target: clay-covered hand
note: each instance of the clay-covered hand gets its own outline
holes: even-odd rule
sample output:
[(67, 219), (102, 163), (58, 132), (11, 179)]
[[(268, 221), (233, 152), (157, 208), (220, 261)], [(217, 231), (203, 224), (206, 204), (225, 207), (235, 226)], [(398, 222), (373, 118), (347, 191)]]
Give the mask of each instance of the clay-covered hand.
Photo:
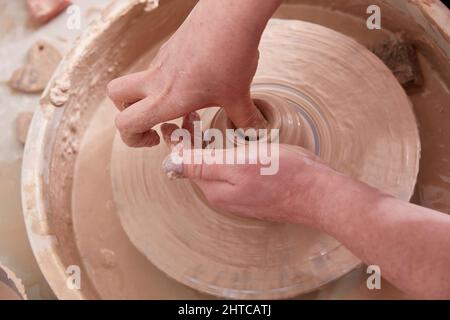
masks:
[[(259, 164), (189, 164), (185, 161), (181, 166), (174, 161), (173, 155), (169, 155), (163, 165), (164, 170), (168, 173), (175, 172), (177, 176), (192, 180), (202, 191), (209, 202), (218, 209), (244, 217), (254, 218), (279, 222), (301, 223), (320, 228), (321, 213), (327, 208), (323, 198), (330, 199), (329, 203), (333, 203), (332, 199), (342, 185), (343, 181), (350, 178), (333, 170), (323, 163), (313, 154), (303, 148), (285, 145), (280, 145), (278, 169), (275, 175), (261, 175), (261, 168), (266, 166)], [(204, 158), (212, 156), (226, 158), (222, 155), (230, 150), (219, 150), (205, 149), (196, 151), (202, 153)], [(251, 163), (249, 152), (243, 147), (234, 148), (238, 158), (245, 158), (247, 163)], [(177, 154), (184, 153), (184, 150), (176, 149)]]
[[(132, 74), (113, 80), (108, 86), (108, 94), (121, 112), (116, 119), (116, 125), (125, 143), (133, 147), (153, 146), (159, 143), (160, 139), (157, 133), (151, 128), (160, 123), (172, 120), (195, 110), (211, 106), (222, 106), (237, 127), (265, 127), (265, 119), (254, 105), (250, 95), (250, 86), (258, 64), (258, 46), (262, 32), (265, 26), (265, 21), (251, 25), (244, 24), (245, 19), (238, 19), (234, 21), (227, 15), (216, 17), (223, 11), (238, 11), (238, 6), (232, 2), (214, 1), (200, 2), (178, 30), (161, 48), (148, 70)], [(212, 6), (218, 6), (215, 10)]]

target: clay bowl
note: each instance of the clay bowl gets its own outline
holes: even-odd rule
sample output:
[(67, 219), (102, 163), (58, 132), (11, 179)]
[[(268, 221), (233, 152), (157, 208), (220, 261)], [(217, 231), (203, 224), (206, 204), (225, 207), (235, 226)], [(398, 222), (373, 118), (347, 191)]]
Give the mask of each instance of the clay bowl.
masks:
[[(72, 206), (73, 198), (74, 172), (82, 140), (90, 121), (105, 98), (105, 86), (112, 79), (128, 71), (140, 59), (147, 63), (154, 52), (182, 22), (197, 1), (161, 0), (157, 8), (153, 1), (143, 2), (138, 0), (129, 2), (118, 1), (106, 9), (100, 20), (94, 23), (76, 43), (73, 50), (65, 57), (42, 97), (41, 105), (34, 116), (24, 156), (22, 183), (23, 210), (29, 238), (36, 258), (45, 276), (58, 298), (66, 299), (129, 298), (207, 298), (165, 277), (149, 263), (143, 268), (114, 270), (114, 266), (121, 263), (120, 252), (136, 250), (125, 235), (117, 218), (114, 204), (105, 204), (107, 215), (102, 210), (89, 212), (83, 218), (92, 219), (90, 228), (79, 230), (80, 217), (76, 217)], [(432, 66), (439, 67), (444, 82), (450, 83), (450, 44), (449, 15), (447, 9), (438, 1), (418, 1), (414, 3), (407, 1), (378, 1), (384, 17), (383, 27), (394, 32), (404, 30), (417, 46), (419, 51)], [(275, 16), (282, 18), (308, 20), (356, 37), (356, 29), (342, 27), (342, 22), (327, 19), (326, 14), (322, 15), (318, 6), (322, 4), (360, 19), (366, 20), (366, 8), (374, 2), (356, 0), (338, 4), (333, 1), (287, 1)], [(81, 278), (81, 287), (75, 290), (67, 286), (68, 277), (73, 274), (74, 266), (79, 267)], [(351, 264), (323, 282), (303, 292), (310, 291), (348, 272), (359, 264), (358, 259), (351, 259)], [(118, 245), (105, 251), (109, 237), (122, 239)], [(112, 261), (99, 273), (97, 268), (106, 257), (107, 262)], [(157, 273), (147, 287), (145, 278), (150, 272)], [(369, 47), (372, 34), (367, 34), (361, 42)], [(146, 259), (135, 252), (136, 259), (145, 264)], [(151, 283), (164, 287), (163, 291), (151, 287)], [(93, 248), (98, 249), (100, 258), (90, 252)], [(120, 235), (109, 235), (104, 229), (112, 230)], [(138, 287), (143, 290), (133, 291), (132, 287)]]

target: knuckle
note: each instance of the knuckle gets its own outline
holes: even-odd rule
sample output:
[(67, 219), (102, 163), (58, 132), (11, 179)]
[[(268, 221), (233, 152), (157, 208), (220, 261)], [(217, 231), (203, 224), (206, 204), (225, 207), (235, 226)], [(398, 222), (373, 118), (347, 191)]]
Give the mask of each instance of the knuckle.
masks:
[(139, 148), (144, 146), (144, 142), (142, 138), (138, 135), (133, 135), (121, 134), (122, 141), (128, 146), (132, 148)]
[(128, 146), (131, 147), (135, 147), (135, 143), (133, 139), (131, 139), (126, 135), (121, 133), (121, 138), (124, 143)]
[(115, 125), (118, 130), (122, 133), (124, 130), (125, 132), (124, 127), (124, 123), (122, 119), (123, 118), (120, 113), (119, 115), (116, 116), (115, 121)]
[(129, 122), (127, 118), (121, 113), (115, 117), (115, 125), (121, 134), (126, 134), (130, 132), (131, 127)]
[(110, 97), (114, 101), (117, 96), (117, 91), (119, 79), (115, 79), (111, 81), (107, 84), (107, 93), (108, 97)]
[(185, 166), (184, 165), (184, 169), (187, 176), (190, 177), (201, 180), (204, 178), (203, 167), (203, 165), (201, 164), (193, 164)]

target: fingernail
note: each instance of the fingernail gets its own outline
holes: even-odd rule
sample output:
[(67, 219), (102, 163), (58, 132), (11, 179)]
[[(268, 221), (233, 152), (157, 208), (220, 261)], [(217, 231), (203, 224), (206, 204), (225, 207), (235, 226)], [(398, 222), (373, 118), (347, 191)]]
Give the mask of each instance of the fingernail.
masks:
[(176, 153), (170, 153), (165, 159), (162, 164), (162, 169), (169, 179), (174, 180), (183, 178), (183, 165), (179, 155)]

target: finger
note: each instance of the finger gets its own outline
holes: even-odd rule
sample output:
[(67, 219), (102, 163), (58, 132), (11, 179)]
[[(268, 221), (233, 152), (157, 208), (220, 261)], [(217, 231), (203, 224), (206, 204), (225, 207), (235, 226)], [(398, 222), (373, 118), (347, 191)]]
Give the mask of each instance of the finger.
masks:
[[(172, 141), (172, 136), (173, 132), (180, 128), (176, 124), (170, 123), (165, 123), (161, 125), (161, 129), (164, 140), (168, 146), (172, 146), (176, 145), (181, 142), (181, 139), (177, 141)], [(192, 139), (193, 144), (195, 136), (194, 123), (196, 121), (200, 121), (200, 116), (195, 112), (191, 112), (183, 117), (183, 121), (182, 128), (189, 131)]]
[(124, 142), (131, 147), (136, 147), (151, 146), (148, 144), (159, 145), (159, 135), (156, 139), (157, 133), (153, 130), (150, 129), (153, 127), (150, 114), (152, 110), (150, 110), (152, 102), (150, 97), (142, 100), (134, 104), (117, 115), (115, 122), (116, 126), (119, 131)]
[(144, 71), (124, 76), (113, 80), (108, 84), (107, 89), (107, 94), (121, 112), (123, 110), (127, 107), (140, 100), (144, 99), (147, 95), (146, 89), (147, 83), (148, 72)]
[(224, 203), (225, 199), (230, 198), (230, 194), (234, 194), (234, 186), (228, 183), (222, 181), (193, 179), (192, 181), (200, 190), (208, 202), (214, 206), (220, 205)]
[(217, 181), (228, 182), (226, 172), (227, 166), (223, 165), (202, 163), (198, 164), (191, 163), (187, 164), (183, 163), (182, 166), (182, 172), (181, 176), (188, 179), (200, 180), (209, 181)]
[(177, 105), (177, 100), (175, 95), (164, 93), (157, 95), (150, 95), (146, 98), (132, 105), (121, 112), (116, 119), (116, 125), (121, 132), (140, 133), (145, 132), (160, 123), (173, 120), (181, 116), (185, 113), (180, 106)]
[(247, 128), (251, 128), (262, 129), (267, 127), (267, 121), (261, 112), (256, 106), (250, 96), (248, 95), (227, 108), (226, 107), (227, 114), (230, 119), (236, 128), (246, 129)]
[(191, 112), (186, 115), (183, 118), (182, 128), (188, 130), (191, 134), (192, 136), (194, 133), (194, 122), (196, 122), (200, 121), (200, 117), (198, 113), (196, 112)]
[(182, 128), (187, 130), (190, 134), (191, 138), (191, 144), (195, 146), (195, 140), (197, 139), (201, 139), (198, 141), (202, 141), (202, 132), (195, 132), (195, 126), (194, 122), (198, 122), (200, 121), (200, 117), (198, 113), (194, 111), (189, 113), (183, 117), (183, 119)]
[(124, 143), (129, 146), (135, 148), (151, 147), (159, 144), (160, 142), (160, 138), (156, 131), (151, 129), (146, 132), (140, 133), (129, 134), (120, 132), (121, 136), (121, 137)]
[(161, 130), (163, 137), (164, 140), (167, 145), (173, 148), (176, 145), (181, 141), (173, 141), (172, 139), (172, 135), (175, 130), (179, 129), (179, 128), (176, 124), (170, 123), (165, 123), (161, 125)]

